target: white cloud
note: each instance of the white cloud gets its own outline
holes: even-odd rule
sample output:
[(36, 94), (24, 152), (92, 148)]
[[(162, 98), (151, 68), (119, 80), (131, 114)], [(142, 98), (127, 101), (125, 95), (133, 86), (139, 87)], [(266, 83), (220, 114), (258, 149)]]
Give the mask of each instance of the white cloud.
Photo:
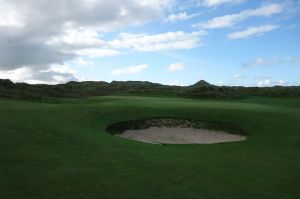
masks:
[(290, 56), (288, 57), (282, 57), (264, 58), (258, 58), (252, 61), (250, 61), (243, 63), (243, 66), (246, 67), (257, 67), (270, 66), (286, 64), (295, 64), (300, 63), (300, 56)]
[(99, 39), (100, 35), (99, 36), (98, 32), (91, 28), (81, 27), (76, 27), (76, 25), (72, 23), (68, 22), (68, 23), (64, 24), (63, 33), (60, 35), (49, 38), (46, 42), (46, 44), (51, 45), (69, 45), (73, 47), (97, 46), (101, 46), (105, 45), (105, 41)]
[(259, 36), (267, 32), (269, 32), (278, 28), (280, 26), (274, 25), (263, 25), (261, 26), (249, 27), (245, 30), (243, 31), (233, 32), (227, 35), (227, 38), (232, 40), (235, 39), (243, 39), (248, 38), (252, 36)]
[(77, 50), (75, 53), (80, 56), (98, 57), (109, 57), (114, 56), (120, 54), (121, 54), (121, 52), (117, 50), (109, 49), (90, 48), (86, 48), (88, 49)]
[(56, 65), (52, 65), (48, 68), (36, 71), (30, 67), (25, 67), (27, 66), (21, 67), (13, 70), (5, 71), (1, 71), (0, 69), (0, 79), (9, 79), (15, 82), (24, 82), (34, 84), (51, 84), (64, 83), (68, 81), (76, 80), (80, 80), (81, 79), (76, 76), (77, 72), (76, 71), (71, 69), (70, 66), (66, 65), (62, 65), (54, 64)]
[(59, 48), (62, 53), (76, 55), (80, 56), (99, 57), (105, 57), (114, 56), (123, 53), (118, 49), (123, 49), (148, 52), (147, 51), (173, 50), (180, 49), (190, 49), (200, 45), (200, 36), (206, 34), (202, 31), (194, 32), (189, 33), (180, 31), (174, 32), (168, 32), (154, 35), (142, 34), (120, 33), (118, 38), (110, 41), (106, 41), (101, 39), (102, 36), (97, 33), (98, 32), (90, 28), (82, 28), (74, 27), (73, 23), (69, 23), (65, 25), (64, 34), (57, 37), (52, 37), (45, 43), (49, 46), (54, 46), (57, 48)]
[(108, 47), (106, 42), (102, 40), (102, 35), (126, 27), (142, 25), (148, 22), (159, 20), (163, 20), (165, 12), (170, 9), (175, 2), (174, 0), (130, 0), (126, 1), (114, 0), (59, 0), (43, 1), (43, 3), (39, 0), (0, 0), (0, 70), (13, 70), (25, 66), (33, 68), (37, 70), (55, 63), (63, 63), (67, 61), (75, 59), (82, 54), (92, 52), (93, 56), (112, 56), (120, 53)]
[(125, 68), (121, 68), (113, 70), (111, 73), (113, 75), (121, 75), (136, 74), (143, 72), (144, 70), (148, 68), (148, 65), (144, 64), (140, 64), (142, 65), (130, 66)]
[(236, 4), (244, 2), (246, 0), (203, 0), (203, 1), (202, 5), (208, 7), (218, 6), (224, 4)]
[(107, 42), (99, 38), (103, 35), (99, 35), (97, 31), (92, 28), (77, 27), (72, 23), (68, 23), (64, 25), (63, 34), (58, 36), (51, 37), (46, 41), (46, 45), (58, 47), (62, 53), (72, 54), (80, 56), (99, 57), (108, 57), (117, 55), (121, 53), (120, 51), (113, 49), (109, 49)]
[(97, 31), (92, 28), (75, 27), (74, 23), (68, 23), (64, 25), (64, 30), (62, 35), (49, 38), (45, 43), (49, 46), (58, 48), (61, 53), (69, 54), (73, 55), (95, 57), (106, 57), (113, 56), (123, 53), (118, 49), (123, 49), (141, 51), (156, 51), (165, 50), (188, 49), (193, 48), (200, 45), (200, 36), (206, 34), (201, 31), (188, 33), (180, 31), (176, 32), (168, 32), (154, 35), (142, 34), (121, 33), (118, 38), (110, 41), (106, 41), (101, 39), (102, 35), (99, 35)]
[(189, 49), (194, 48), (200, 45), (200, 36), (206, 34), (203, 32), (194, 32), (188, 33), (181, 31), (176, 32), (169, 32), (155, 35), (139, 34), (121, 33), (119, 39), (115, 39), (107, 43), (113, 48), (125, 48), (132, 49), (138, 51), (145, 51), (143, 52), (152, 51), (168, 50), (183, 49)]
[(6, 71), (0, 71), (0, 79), (9, 79), (15, 82), (22, 81), (26, 80), (24, 79), (28, 79), (32, 78), (32, 70), (30, 68), (26, 67), (22, 67), (17, 69)]
[(94, 62), (92, 61), (86, 60), (81, 57), (77, 58), (75, 61), (74, 59), (74, 63), (80, 66), (85, 66), (94, 65)]
[(266, 79), (259, 81), (257, 84), (257, 86), (261, 87), (265, 87), (278, 86), (286, 86), (289, 84), (283, 80), (275, 81), (274, 81), (270, 79)]
[(186, 86), (186, 84), (185, 84), (180, 81), (174, 80), (176, 81), (168, 82), (167, 85), (174, 86)]
[(262, 87), (268, 86), (272, 86), (272, 81), (269, 79), (264, 79), (266, 80), (259, 81), (257, 84), (257, 86)]
[(269, 17), (276, 14), (282, 13), (284, 10), (285, 4), (274, 3), (272, 4), (264, 5), (256, 9), (253, 9), (245, 10), (239, 13), (221, 16), (220, 17), (216, 17), (203, 23), (200, 23), (193, 26), (204, 29), (208, 29), (223, 28), (230, 27), (238, 23), (251, 17), (260, 17), (258, 16), (265, 17)]
[(233, 79), (237, 80), (246, 78), (246, 76), (242, 74), (238, 73), (233, 75)]
[(62, 74), (66, 73), (75, 74), (76, 72), (75, 70), (71, 69), (69, 65), (65, 64), (61, 65), (57, 64), (53, 64), (55, 65), (51, 65), (48, 69), (39, 71), (42, 72), (54, 72), (58, 74)]
[(169, 64), (171, 65), (167, 66), (167, 70), (170, 72), (175, 72), (183, 70), (185, 67), (186, 66), (182, 63), (172, 63), (174, 64)]
[(173, 14), (169, 15), (165, 20), (165, 21), (170, 22), (182, 21), (191, 19), (192, 18), (202, 15), (200, 13), (196, 13), (190, 14), (190, 15), (185, 12), (179, 12), (181, 13)]
[(21, 28), (25, 25), (23, 21), (23, 18), (17, 10), (17, 6), (13, 4), (10, 4), (9, 1), (1, 0), (0, 1), (0, 27), (6, 27)]
[(244, 63), (243, 64), (244, 67), (251, 67), (266, 66), (270, 66), (275, 64), (279, 62), (281, 60), (278, 58), (266, 59), (262, 58), (259, 58), (255, 59), (255, 60)]

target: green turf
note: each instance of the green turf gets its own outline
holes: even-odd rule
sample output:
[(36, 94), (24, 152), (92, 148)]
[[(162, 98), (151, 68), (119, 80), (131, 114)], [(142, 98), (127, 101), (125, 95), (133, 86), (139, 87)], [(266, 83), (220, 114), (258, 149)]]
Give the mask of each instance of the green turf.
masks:
[[(122, 198), (138, 199), (157, 198), (238, 199), (267, 199), (271, 198), (285, 199), (300, 198), (300, 99), (251, 98), (231, 101), (199, 100), (175, 98), (133, 97), (127, 96), (115, 97), (99, 97), (77, 100), (54, 100), (47, 103), (42, 103), (0, 100), (0, 198), (7, 199), (16, 198), (43, 199)], [(246, 141), (211, 145), (169, 145), (163, 146), (141, 143), (116, 137), (105, 132), (106, 126), (111, 123), (128, 120), (141, 119), (148, 117), (179, 117), (203, 120), (222, 121), (234, 123), (242, 127), (250, 135)]]

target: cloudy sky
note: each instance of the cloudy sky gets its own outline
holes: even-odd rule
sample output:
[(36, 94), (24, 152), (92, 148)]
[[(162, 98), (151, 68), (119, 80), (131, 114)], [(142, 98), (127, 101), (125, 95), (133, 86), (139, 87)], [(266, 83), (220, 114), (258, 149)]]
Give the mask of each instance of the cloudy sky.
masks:
[(133, 80), (149, 81), (177, 85), (190, 85), (201, 79), (220, 85), (268, 86), (277, 85), (300, 85), (300, 0), (294, 0), (50, 0), (0, 0), (0, 78), (13, 80), (14, 82), (45, 83), (51, 84), (62, 83), (73, 80), (77, 81), (96, 80), (94, 81)]

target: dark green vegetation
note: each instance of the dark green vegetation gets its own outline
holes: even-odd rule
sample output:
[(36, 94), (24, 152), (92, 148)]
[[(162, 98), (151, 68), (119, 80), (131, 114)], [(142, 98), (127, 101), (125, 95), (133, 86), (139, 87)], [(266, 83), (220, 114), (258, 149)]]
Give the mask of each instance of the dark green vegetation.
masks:
[(51, 85), (46, 85), (42, 84), (32, 85), (24, 83), (14, 83), (9, 80), (0, 80), (0, 97), (31, 100), (44, 100), (51, 97), (60, 98), (81, 98), (94, 96), (121, 95), (153, 96), (178, 96), (194, 98), (240, 98), (250, 96), (265, 96), (288, 97), (300, 97), (300, 86), (280, 87), (282, 86), (266, 87), (263, 88), (259, 87), (242, 87), (216, 86), (208, 83), (202, 80), (193, 85), (184, 87), (176, 86), (171, 86), (148, 82), (134, 81), (121, 82), (119, 81), (114, 81), (110, 83), (104, 82), (95, 82), (91, 81), (81, 82), (69, 82), (65, 84)]
[[(0, 198), (7, 199), (29, 198), (34, 199), (56, 199), (131, 198), (146, 199), (150, 198), (241, 199), (298, 199), (300, 195), (300, 100), (283, 98), (249, 98), (230, 100), (206, 100), (177, 98), (138, 97), (126, 96), (106, 96), (84, 99), (60, 99), (46, 102), (28, 102), (14, 101), (5, 99), (0, 101)], [(124, 121), (145, 119), (150, 117), (175, 117), (214, 121), (228, 122), (238, 125), (248, 133), (247, 141), (207, 145), (169, 145), (163, 146), (147, 144), (119, 138), (104, 131), (109, 124)]]

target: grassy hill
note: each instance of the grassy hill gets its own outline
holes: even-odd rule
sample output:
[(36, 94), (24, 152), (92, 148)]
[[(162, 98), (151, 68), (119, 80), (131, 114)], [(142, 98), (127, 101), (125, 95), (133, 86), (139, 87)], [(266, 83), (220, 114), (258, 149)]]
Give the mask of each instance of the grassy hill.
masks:
[(128, 95), (151, 96), (178, 96), (198, 98), (239, 98), (247, 96), (265, 96), (288, 97), (300, 97), (300, 86), (294, 86), (287, 87), (277, 86), (260, 88), (262, 87), (240, 87), (218, 86), (210, 84), (206, 81), (202, 80), (190, 86), (174, 86), (164, 85), (156, 83), (136, 81), (128, 81), (124, 82), (118, 81), (114, 81), (110, 83), (100, 81), (98, 82), (89, 81), (81, 82), (69, 82), (65, 84), (49, 85), (40, 84), (32, 85), (24, 83), (14, 83), (9, 80), (0, 80), (0, 97), (21, 99), (40, 100), (47, 98), (79, 98), (95, 96), (116, 95)]

